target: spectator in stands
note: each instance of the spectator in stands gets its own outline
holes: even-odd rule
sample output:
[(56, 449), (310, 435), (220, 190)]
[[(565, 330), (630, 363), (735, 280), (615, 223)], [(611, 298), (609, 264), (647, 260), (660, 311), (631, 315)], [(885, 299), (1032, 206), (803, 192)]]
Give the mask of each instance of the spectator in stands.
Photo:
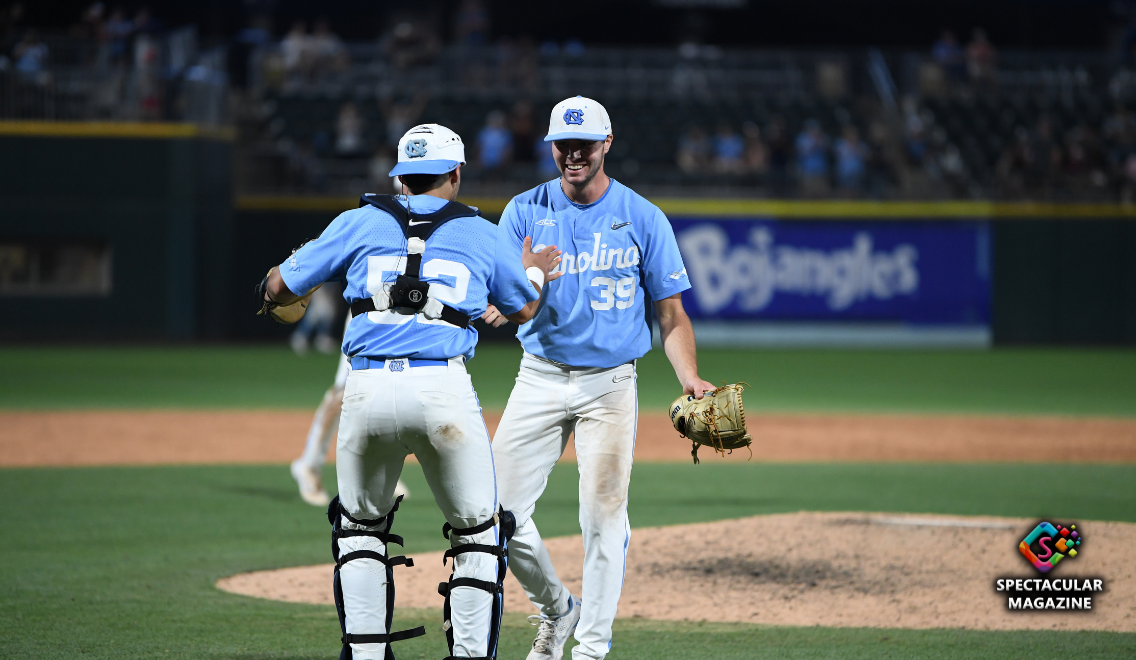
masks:
[(429, 100), (428, 94), (420, 92), (411, 100), (396, 100), (388, 96), (379, 96), (378, 101), (379, 109), (384, 119), (387, 139), (389, 144), (393, 147), (397, 147), (399, 140), (406, 131), (417, 124)]
[(1034, 130), (1031, 134), (1028, 145), (1027, 158), (1026, 184), (1028, 192), (1047, 196), (1052, 190), (1057, 172), (1062, 160), (1061, 148), (1054, 137), (1052, 123), (1048, 116), (1042, 115), (1038, 120)]
[(946, 142), (938, 152), (937, 165), (940, 176), (948, 188), (951, 196), (958, 197), (963, 195), (966, 191), (967, 178), (968, 174), (966, 165), (959, 149), (954, 143)]
[(364, 148), (363, 131), (363, 119), (356, 105), (352, 102), (346, 102), (341, 105), (337, 118), (336, 129), (335, 152), (341, 156), (356, 156), (361, 154)]
[(883, 198), (888, 188), (895, 182), (895, 166), (896, 160), (892, 155), (894, 149), (889, 146), (889, 138), (887, 126), (883, 122), (877, 121), (872, 123), (868, 133), (867, 149), (869, 153), (866, 165), (866, 182), (867, 194), (874, 199)]
[(1029, 166), (1030, 156), (1029, 132), (1023, 127), (1019, 126), (1015, 130), (1015, 139), (1014, 143), (1006, 147), (1001, 156), (996, 167), (996, 174), (1001, 195), (1006, 198), (1016, 198), (1024, 196), (1026, 173)]
[(1062, 177), (1065, 182), (1065, 187), (1072, 192), (1088, 194), (1098, 193), (1104, 190), (1109, 180), (1105, 172), (1105, 159), (1094, 129), (1089, 125), (1081, 124), (1065, 133), (1064, 160), (1062, 166)]
[(713, 140), (713, 159), (712, 163), (714, 171), (723, 174), (741, 174), (744, 169), (744, 163), (745, 143), (742, 137), (727, 123), (721, 123)]
[(346, 47), (340, 38), (332, 32), (330, 25), (326, 18), (321, 18), (315, 23), (315, 27), (309, 42), (312, 60), (313, 75), (318, 77), (325, 74), (345, 71), (350, 65), (350, 58)]
[(686, 174), (693, 174), (704, 172), (709, 163), (711, 147), (704, 130), (699, 126), (691, 126), (680, 140), (676, 154), (676, 162), (679, 168)]
[(748, 173), (761, 177), (765, 176), (769, 167), (769, 150), (763, 139), (760, 127), (755, 122), (747, 122), (743, 125), (744, 147), (743, 162), (744, 170)]
[(106, 34), (108, 41), (108, 60), (110, 64), (121, 64), (127, 61), (129, 41), (134, 31), (134, 23), (126, 18), (124, 9), (120, 6), (116, 6), (112, 11), (105, 25)]
[(48, 47), (44, 44), (35, 30), (28, 30), (23, 39), (13, 50), (13, 58), (16, 70), (23, 79), (28, 82), (40, 84), (46, 83), (48, 76), (47, 67), (49, 52)]
[(537, 137), (535, 133), (532, 104), (526, 100), (516, 101), (511, 110), (509, 117), (509, 128), (512, 134), (513, 142), (513, 160), (519, 162), (531, 162), (534, 158), (536, 147)]
[(393, 30), (381, 39), (380, 47), (391, 63), (398, 68), (406, 68), (428, 63), (434, 59), (440, 49), (439, 39), (429, 27), (424, 19), (416, 17), (407, 17), (395, 23)]
[(1122, 204), (1129, 205), (1136, 204), (1136, 152), (1128, 154), (1121, 164), (1119, 181), (1120, 185), (1120, 200)]
[(23, 29), (22, 23), (25, 16), (25, 10), (22, 2), (16, 2), (0, 10), (0, 47), (5, 49), (12, 45), (20, 31)]
[(305, 78), (309, 70), (312, 57), (311, 43), (307, 31), (307, 24), (301, 20), (296, 20), (282, 41), (280, 45), (285, 71), (288, 77), (293, 78), (299, 76)]
[(903, 105), (904, 143), (907, 161), (910, 166), (919, 168), (923, 166), (928, 147), (926, 123), (920, 110), (916, 99), (912, 96), (904, 97)]
[(478, 146), (478, 161), (484, 173), (492, 173), (500, 171), (511, 161), (513, 153), (513, 137), (506, 125), (506, 118), (505, 113), (499, 110), (494, 110), (487, 115), (485, 126), (479, 131), (477, 138)]
[(371, 184), (371, 190), (382, 192), (393, 188), (395, 194), (401, 194), (402, 186), (397, 177), (390, 177), (389, 173), (395, 166), (397, 162), (393, 149), (387, 145), (380, 145), (372, 157), (369, 164), (369, 177)]
[(797, 161), (797, 170), (802, 194), (809, 198), (824, 197), (829, 191), (829, 169), (828, 154), (830, 143), (829, 137), (816, 119), (809, 119), (805, 121), (803, 129), (795, 141), (795, 146)]
[(87, 7), (81, 14), (79, 22), (69, 30), (69, 36), (75, 39), (90, 43), (101, 44), (104, 30), (106, 6), (101, 2), (95, 2)]
[(1117, 54), (1117, 63), (1121, 66), (1131, 66), (1136, 63), (1136, 10), (1130, 16), (1129, 21), (1122, 34), (1119, 50)]
[(560, 176), (559, 170), (551, 151), (551, 145), (540, 140), (537, 140), (534, 145), (534, 156), (537, 162), (538, 175), (543, 179), (547, 179)]
[(1103, 137), (1109, 144), (1126, 144), (1136, 138), (1136, 121), (1123, 103), (1116, 102), (1112, 113), (1104, 122), (1102, 128)]
[(868, 148), (861, 140), (857, 129), (854, 125), (848, 124), (843, 128), (842, 137), (836, 140), (834, 144), (836, 182), (839, 192), (844, 195), (852, 197), (859, 197), (862, 193), (866, 176), (867, 159), (871, 156)]
[(454, 20), (454, 33), (456, 42), (461, 46), (478, 47), (488, 43), (490, 30), (490, 14), (481, 0), (463, 0)]
[(769, 183), (771, 193), (775, 196), (782, 197), (788, 195), (790, 180), (789, 169), (792, 158), (793, 146), (789, 138), (789, 134), (784, 119), (779, 116), (774, 116), (768, 125), (766, 131), (767, 142), (769, 151)]
[(965, 53), (951, 30), (943, 30), (941, 36), (932, 46), (932, 59), (941, 66), (948, 80), (955, 85), (965, 82), (967, 75), (967, 63)]
[(306, 192), (324, 192), (327, 182), (327, 173), (316, 153), (310, 141), (304, 140), (290, 147), (286, 153), (288, 166), (288, 171), (293, 187)]
[(972, 33), (972, 38), (966, 49), (967, 69), (971, 83), (978, 89), (992, 89), (996, 84), (996, 71), (997, 55), (996, 51), (988, 39), (984, 30), (980, 28), (975, 28)]

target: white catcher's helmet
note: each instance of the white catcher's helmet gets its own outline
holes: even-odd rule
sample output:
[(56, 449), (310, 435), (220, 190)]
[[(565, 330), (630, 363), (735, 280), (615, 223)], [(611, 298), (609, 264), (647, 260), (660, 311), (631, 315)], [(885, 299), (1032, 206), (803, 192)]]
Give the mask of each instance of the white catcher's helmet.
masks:
[(403, 135), (398, 144), (398, 162), (388, 175), (392, 177), (413, 174), (445, 174), (466, 163), (464, 148), (461, 138), (452, 130), (437, 124), (422, 124), (412, 128)]

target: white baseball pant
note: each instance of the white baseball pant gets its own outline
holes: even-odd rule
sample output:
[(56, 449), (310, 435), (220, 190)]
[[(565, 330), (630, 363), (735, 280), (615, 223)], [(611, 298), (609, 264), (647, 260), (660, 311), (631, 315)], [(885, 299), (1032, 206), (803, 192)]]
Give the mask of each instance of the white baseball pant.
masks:
[[(402, 359), (396, 372), (388, 368), (351, 371), (346, 383), (337, 449), (337, 470), (340, 501), (346, 512), (355, 519), (379, 519), (393, 508), (395, 487), (407, 455), (414, 452), (446, 521), (456, 528), (470, 528), (491, 518), (498, 509), (493, 460), (489, 437), (463, 358), (458, 357), (443, 366), (408, 367)], [(347, 633), (356, 634), (386, 634), (387, 582), (385, 565), (371, 558), (346, 562), (340, 570)], [(456, 587), (451, 594), (451, 623), (454, 635), (453, 656), (486, 657), (494, 595), (472, 587)], [(492, 555), (471, 551), (454, 557), (454, 576), (498, 583), (498, 562)], [(339, 539), (340, 553), (369, 550), (386, 555), (386, 544), (374, 537), (360, 536)], [(469, 543), (497, 546), (499, 525), (475, 535), (451, 537), (453, 547)], [(384, 660), (386, 643), (351, 644), (354, 660)], [(344, 529), (367, 529), (341, 518)]]
[(568, 612), (569, 594), (557, 575), (531, 515), (546, 486), (548, 477), (567, 445), (569, 435), (573, 433), (579, 473), (579, 520), (583, 536), (584, 554), (581, 618), (575, 634), (579, 644), (573, 651), (575, 660), (603, 658), (611, 648), (612, 627), (623, 582), (630, 531), (627, 513), (628, 490), (633, 458), (637, 417), (636, 371), (633, 362), (613, 368), (574, 368), (547, 361), (526, 353), (493, 444), (501, 504), (516, 515), (518, 530), (509, 545), (510, 568), (538, 609), (552, 618)]

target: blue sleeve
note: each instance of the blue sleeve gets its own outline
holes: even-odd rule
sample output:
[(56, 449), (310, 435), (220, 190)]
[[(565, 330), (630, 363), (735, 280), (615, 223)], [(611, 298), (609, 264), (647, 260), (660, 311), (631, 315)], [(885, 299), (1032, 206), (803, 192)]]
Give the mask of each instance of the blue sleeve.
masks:
[(345, 248), (349, 234), (349, 228), (352, 210), (338, 216), (321, 234), (317, 239), (308, 242), (279, 266), (280, 275), (290, 291), (297, 295), (303, 296), (314, 287), (331, 279), (338, 279), (343, 277), (348, 256)]
[(521, 248), (526, 234), (514, 201), (510, 201), (503, 212), (497, 227), (494, 272), (490, 282), (490, 301), (505, 315), (517, 313), (529, 302), (536, 300), (539, 296), (523, 270), (521, 256)]
[(655, 216), (645, 241), (644, 252), (640, 267), (645, 286), (652, 299), (658, 301), (691, 288), (689, 280), (672, 227), (664, 214), (656, 208), (654, 212)]

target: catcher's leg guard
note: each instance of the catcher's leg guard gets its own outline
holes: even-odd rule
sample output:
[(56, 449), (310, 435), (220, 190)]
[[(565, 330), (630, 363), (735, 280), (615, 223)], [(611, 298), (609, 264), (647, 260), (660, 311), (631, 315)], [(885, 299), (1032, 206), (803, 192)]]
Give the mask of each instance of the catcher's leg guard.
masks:
[[(487, 592), (491, 598), (485, 656), (476, 657), (471, 660), (494, 660), (496, 656), (503, 609), (503, 584), (508, 562), (508, 541), (515, 533), (516, 523), (512, 513), (502, 509), (489, 520), (470, 528), (457, 529), (446, 523), (443, 528), (443, 536), (451, 541), (454, 546), (444, 554), (443, 562), (454, 557), (454, 570), (449, 581), (439, 583), (439, 594), (445, 597), (443, 629), (446, 633), (450, 656), (446, 660), (453, 660), (455, 643), (454, 614), (451, 608), (451, 599), (455, 588), (472, 588)], [(469, 574), (474, 570), (470, 561), (459, 561), (458, 557), (467, 553), (478, 553), (490, 555), (496, 558), (496, 581), (490, 581), (473, 577)], [(492, 541), (492, 545), (482, 541)]]
[[(328, 506), (328, 517), (333, 527), (332, 552), (336, 563), (333, 580), (334, 597), (342, 632), (342, 648), (340, 660), (352, 660), (354, 651), (360, 655), (376, 657), (380, 655), (386, 660), (395, 660), (389, 643), (424, 635), (424, 626), (391, 633), (395, 592), (392, 567), (398, 565), (413, 566), (413, 560), (404, 556), (388, 557), (385, 545), (389, 543), (403, 544), (403, 538), (389, 533), (401, 498), (397, 498), (391, 511), (382, 518), (370, 520), (353, 518), (343, 508), (337, 495)], [(385, 614), (380, 622), (375, 620), (379, 602), (385, 605)], [(348, 597), (345, 598), (344, 582), (348, 584)], [(353, 621), (349, 632), (348, 614)], [(348, 570), (343, 570), (349, 562), (354, 562)], [(375, 562), (384, 566), (379, 570)], [(369, 612), (368, 607), (376, 608)]]

